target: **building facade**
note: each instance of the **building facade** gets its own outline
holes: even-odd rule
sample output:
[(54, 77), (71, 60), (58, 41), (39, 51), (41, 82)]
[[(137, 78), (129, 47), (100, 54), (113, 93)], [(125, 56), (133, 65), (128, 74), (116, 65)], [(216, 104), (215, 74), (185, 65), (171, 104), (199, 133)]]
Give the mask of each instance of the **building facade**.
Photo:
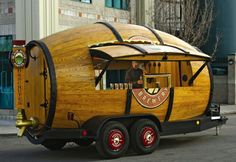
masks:
[[(154, 22), (158, 20), (153, 16), (156, 8), (158, 7), (155, 0), (49, 0), (0, 0), (0, 85), (0, 109), (13, 109), (13, 89), (12, 70), (8, 60), (8, 54), (12, 47), (11, 43), (13, 39), (19, 39), (28, 41), (36, 39), (36, 40), (50, 35), (54, 33), (74, 27), (97, 22), (102, 21), (122, 23), (129, 23), (149, 26), (159, 28)], [(236, 3), (228, 0), (223, 3), (219, 0), (214, 0), (218, 14), (211, 35), (214, 36), (218, 30), (223, 34), (222, 41), (217, 54), (217, 63), (213, 65), (215, 75), (214, 76), (214, 95), (213, 99), (215, 103), (236, 104), (236, 77), (235, 54), (235, 47), (233, 43), (235, 32), (235, 21), (230, 19), (235, 11), (233, 7)], [(166, 7), (162, 7), (162, 11), (167, 18), (166, 19), (160, 18), (159, 22), (161, 21), (165, 23), (172, 24), (176, 27), (176, 31), (180, 28), (183, 20), (181, 15), (184, 11), (182, 9), (182, 0), (161, 0), (167, 3)], [(221, 60), (225, 60), (223, 64)], [(226, 20), (225, 17), (230, 17)], [(171, 15), (178, 15), (174, 17)]]
[(215, 60), (212, 65), (214, 77), (215, 84), (213, 101), (217, 103), (230, 104), (236, 104), (236, 68), (235, 64), (236, 52), (236, 44), (235, 46), (236, 32), (235, 28), (236, 26), (236, 21), (233, 15), (236, 13), (235, 7), (236, 5), (236, 1), (228, 0), (223, 1), (221, 0), (214, 0), (216, 17), (211, 30), (209, 42), (207, 44), (206, 51), (214, 48), (216, 36), (220, 37), (217, 50), (215, 54)]
[[(235, 28), (236, 26), (236, 22), (233, 16), (236, 12), (235, 8), (236, 4), (236, 1), (228, 0), (223, 1), (221, 0), (212, 0), (213, 4), (211, 7), (211, 0), (197, 0), (193, 1), (175, 0), (155, 0), (155, 9), (153, 21), (155, 21), (155, 28), (165, 31), (171, 34), (176, 35), (180, 37), (186, 35), (185, 40), (191, 40), (191, 38), (198, 40), (196, 44), (201, 40), (205, 41), (204, 38), (204, 32), (209, 30), (202, 28), (203, 30), (199, 32), (197, 27), (195, 35), (190, 34), (195, 32), (194, 28), (195, 24), (198, 24), (198, 20), (203, 22), (199, 25), (210, 23), (212, 23), (209, 34), (208, 42), (204, 46), (198, 45), (205, 53), (211, 54), (217, 44), (217, 47), (214, 59), (211, 63), (213, 74), (214, 81), (213, 102), (221, 104), (236, 104), (236, 70), (235, 61), (236, 45), (235, 47), (236, 32)], [(202, 19), (199, 19), (201, 11), (206, 13)], [(211, 16), (213, 10), (213, 18), (208, 20), (206, 18), (207, 16)], [(192, 11), (198, 6), (200, 7), (194, 12)], [(203, 10), (207, 8), (207, 6), (209, 10)], [(196, 33), (201, 33), (197, 36)], [(217, 37), (219, 40), (217, 43)], [(206, 36), (208, 33), (205, 33)], [(205, 19), (205, 23), (203, 20)]]
[(8, 58), (8, 54), (12, 47), (11, 43), (15, 36), (15, 1), (13, 0), (0, 0), (0, 109), (6, 109), (13, 108), (13, 82), (12, 75), (13, 77), (12, 68), (9, 64)]
[[(39, 39), (57, 32), (77, 26), (79, 26), (100, 21), (114, 22), (123, 23), (131, 23), (136, 24), (136, 0), (49, 0), (16, 0), (16, 12), (18, 13), (16, 16), (16, 39), (23, 39), (29, 41), (33, 39)], [(25, 10), (23, 9), (28, 8)]]
[(0, 35), (15, 35), (15, 0), (0, 0)]
[(24, 40), (28, 42), (32, 40), (37, 40), (57, 32), (65, 30), (70, 28), (93, 23), (100, 21), (123, 23), (127, 24), (128, 23), (144, 25), (150, 25), (149, 15), (147, 13), (154, 5), (154, 0), (82, 0), (0, 0), (0, 72), (1, 76), (0, 83), (0, 115), (2, 114), (1, 109), (13, 109), (13, 90), (12, 69), (8, 60), (8, 53), (11, 51), (13, 39)]

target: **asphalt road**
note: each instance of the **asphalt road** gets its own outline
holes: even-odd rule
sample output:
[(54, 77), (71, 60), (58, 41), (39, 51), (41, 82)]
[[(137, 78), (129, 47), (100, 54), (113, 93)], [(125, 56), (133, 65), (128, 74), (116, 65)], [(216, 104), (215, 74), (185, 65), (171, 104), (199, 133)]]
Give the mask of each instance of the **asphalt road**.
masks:
[(0, 162), (48, 162), (46, 161), (55, 162), (68, 162), (91, 161), (103, 161), (110, 162), (108, 161), (118, 162), (116, 161), (123, 162), (129, 161), (140, 162), (142, 161), (147, 162), (153, 162), (155, 161), (160, 162), (164, 161), (171, 162), (179, 161), (181, 162), (185, 161), (190, 162), (198, 161), (231, 162), (236, 162), (236, 115), (231, 115), (233, 116), (228, 116), (229, 119), (226, 125), (221, 128), (220, 136), (215, 136), (215, 129), (211, 129), (206, 131), (184, 135), (170, 136), (161, 138), (160, 147), (153, 153), (149, 155), (142, 156), (138, 156), (131, 152), (133, 150), (129, 150), (126, 156), (118, 159), (109, 160), (105, 160), (101, 159), (96, 151), (95, 146), (83, 147), (85, 148), (79, 147), (72, 143), (67, 144), (63, 150), (57, 151), (49, 151), (40, 145), (34, 145), (29, 142), (26, 138), (18, 138), (14, 136), (0, 136)]

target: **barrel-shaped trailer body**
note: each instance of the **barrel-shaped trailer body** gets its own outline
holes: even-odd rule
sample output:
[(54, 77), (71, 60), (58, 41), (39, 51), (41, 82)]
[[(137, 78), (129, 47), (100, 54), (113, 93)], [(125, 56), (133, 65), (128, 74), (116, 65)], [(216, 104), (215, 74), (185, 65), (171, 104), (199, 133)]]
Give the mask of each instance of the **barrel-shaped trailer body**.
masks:
[[(98, 115), (121, 115), (125, 113), (127, 94), (127, 89), (119, 90), (95, 90), (95, 71), (90, 52), (90, 46), (103, 43), (115, 42), (119, 41), (111, 29), (102, 24), (95, 24), (87, 26), (81, 27), (61, 32), (40, 40), (45, 44), (48, 51), (45, 56), (39, 46), (35, 46), (36, 49), (32, 48), (31, 52), (33, 57), (37, 57), (37, 59), (30, 58), (29, 65), (26, 69), (26, 78), (29, 82), (25, 86), (25, 110), (28, 117), (35, 116), (39, 118), (40, 122), (44, 124), (48, 121), (52, 121), (48, 125), (54, 128), (76, 128), (78, 124), (67, 119), (68, 113), (74, 113), (74, 115), (82, 124), (89, 119)], [(172, 108), (169, 119), (171, 121), (187, 119), (201, 115), (208, 109), (208, 105), (211, 99), (211, 75), (206, 65), (203, 70), (196, 79), (191, 86), (179, 86), (173, 87), (173, 92), (163, 104), (156, 108), (148, 109), (139, 104), (136, 99), (132, 97), (130, 113), (134, 114), (139, 113), (148, 113), (155, 114), (162, 122), (166, 118), (170, 97), (173, 101)], [(188, 75), (188, 80), (210, 57), (198, 57), (198, 51), (190, 45), (171, 35), (155, 30), (155, 31), (161, 38), (165, 45), (177, 46), (187, 52), (182, 54), (186, 63), (190, 60), (190, 65), (185, 66), (182, 62), (182, 75)], [(128, 41), (135, 36), (142, 36), (149, 39), (157, 44), (161, 44), (154, 34), (148, 28), (135, 25), (126, 25), (114, 24), (113, 26), (120, 36), (123, 41)], [(48, 71), (48, 77), (46, 87), (44, 87), (44, 77), (39, 73), (43, 71), (45, 67)], [(132, 56), (123, 58), (130, 60), (135, 60), (139, 59), (144, 60), (146, 56)], [(162, 57), (161, 53), (158, 59), (158, 54), (153, 56), (148, 60), (153, 61), (162, 61)], [(49, 106), (45, 109), (39, 105), (45, 102), (44, 94), (46, 90), (47, 101)], [(129, 47), (123, 46), (127, 51), (122, 51), (124, 54), (129, 55), (129, 50), (136, 50)], [(173, 75), (172, 78), (179, 77), (172, 71)], [(171, 62), (164, 62), (171, 66)], [(47, 60), (47, 56), (52, 58)], [(106, 46), (106, 48), (111, 48), (112, 47)], [(196, 57), (191, 53), (196, 54)]]
[[(145, 114), (152, 116), (161, 123), (164, 123), (189, 120), (209, 113), (210, 106), (213, 88), (212, 76), (209, 64), (211, 57), (203, 53), (194, 47), (176, 37), (160, 31), (143, 26), (123, 24), (111, 24), (101, 22), (93, 24), (71, 29), (54, 34), (39, 41), (31, 41), (26, 46), (26, 52), (28, 60), (26, 66), (22, 68), (23, 88), (19, 90), (19, 72), (15, 72), (15, 88), (20, 91), (15, 92), (16, 108), (24, 110), (24, 120), (37, 119), (37, 127), (27, 127), (26, 132), (27, 136), (32, 136), (33, 141), (37, 138), (43, 136), (45, 131), (56, 129), (81, 129), (93, 119), (106, 116), (137, 116)], [(114, 76), (109, 74), (113, 73), (121, 75), (130, 67), (132, 61), (137, 61), (142, 62), (144, 73), (143, 79), (144, 83), (144, 88), (134, 89), (127, 87), (128, 83), (124, 83), (124, 79), (108, 78)], [(19, 98), (22, 100), (21, 104), (17, 103)], [(125, 76), (119, 76), (121, 78)]]

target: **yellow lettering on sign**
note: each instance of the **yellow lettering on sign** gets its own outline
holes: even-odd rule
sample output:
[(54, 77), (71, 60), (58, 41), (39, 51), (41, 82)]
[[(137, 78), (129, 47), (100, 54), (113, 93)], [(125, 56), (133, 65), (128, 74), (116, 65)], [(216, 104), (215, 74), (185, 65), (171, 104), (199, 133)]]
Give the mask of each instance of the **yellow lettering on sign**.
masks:
[(25, 78), (25, 68), (14, 68), (14, 94), (15, 108), (19, 109), (23, 109), (24, 107), (24, 92), (25, 84), (24, 86)]

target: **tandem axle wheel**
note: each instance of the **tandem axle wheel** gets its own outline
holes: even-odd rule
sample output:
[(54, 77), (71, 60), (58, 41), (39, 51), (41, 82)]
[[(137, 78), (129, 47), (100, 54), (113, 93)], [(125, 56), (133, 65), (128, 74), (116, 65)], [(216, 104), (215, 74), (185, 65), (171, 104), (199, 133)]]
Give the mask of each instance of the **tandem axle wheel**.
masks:
[(128, 132), (127, 128), (121, 123), (117, 121), (110, 121), (105, 124), (102, 128), (99, 134), (99, 136), (96, 142), (96, 147), (101, 156), (105, 158), (116, 158), (120, 157), (125, 154), (128, 149), (129, 145), (131, 145), (131, 146), (136, 153), (141, 154), (147, 154), (151, 153), (158, 147), (160, 139), (160, 135), (159, 130), (157, 126), (152, 120), (146, 119), (140, 119), (134, 123), (131, 127), (130, 131)]

